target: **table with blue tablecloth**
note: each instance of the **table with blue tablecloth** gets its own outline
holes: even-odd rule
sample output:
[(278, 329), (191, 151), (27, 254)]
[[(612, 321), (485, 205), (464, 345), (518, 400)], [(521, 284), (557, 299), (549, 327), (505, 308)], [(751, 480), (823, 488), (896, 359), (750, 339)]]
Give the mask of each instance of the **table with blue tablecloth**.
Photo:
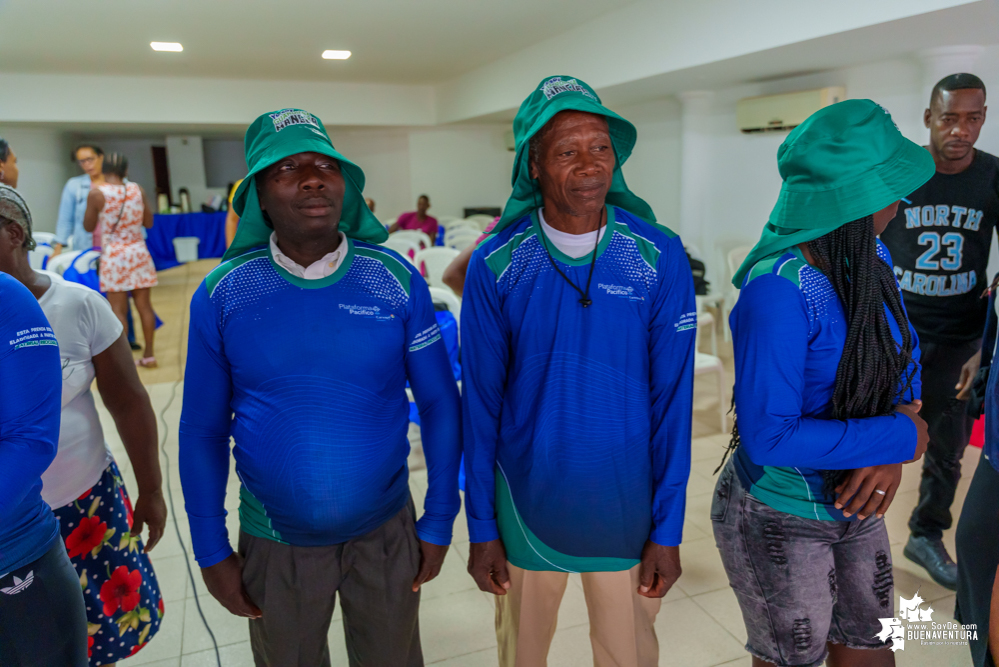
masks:
[(146, 243), (157, 270), (161, 271), (179, 265), (176, 257), (173, 239), (177, 237), (195, 237), (199, 238), (198, 253), (199, 259), (212, 258), (221, 258), (226, 251), (225, 232), (226, 211), (211, 213), (155, 214), (153, 227), (147, 231)]

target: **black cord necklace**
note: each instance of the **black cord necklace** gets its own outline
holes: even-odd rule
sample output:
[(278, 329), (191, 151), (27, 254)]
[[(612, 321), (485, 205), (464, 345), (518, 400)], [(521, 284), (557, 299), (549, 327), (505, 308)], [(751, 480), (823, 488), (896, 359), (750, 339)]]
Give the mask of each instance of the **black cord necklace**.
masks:
[(596, 231), (596, 240), (592, 254), (591, 262), (585, 291), (579, 288), (559, 267), (553, 258), (547, 243), (543, 229), (541, 231), (542, 241), (548, 257), (553, 267), (560, 276), (581, 295), (578, 301), (584, 309), (592, 304), (592, 300), (589, 295), (590, 289), (598, 248), (601, 238), (600, 230), (604, 227), (602, 223)]

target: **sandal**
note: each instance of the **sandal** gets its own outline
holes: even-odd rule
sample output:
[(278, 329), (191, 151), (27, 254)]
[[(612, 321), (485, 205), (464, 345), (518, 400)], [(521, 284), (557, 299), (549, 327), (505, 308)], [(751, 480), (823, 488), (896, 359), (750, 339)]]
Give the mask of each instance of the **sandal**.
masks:
[(137, 359), (135, 363), (137, 366), (145, 368), (157, 368), (158, 366), (157, 362), (155, 357), (144, 357), (146, 358)]

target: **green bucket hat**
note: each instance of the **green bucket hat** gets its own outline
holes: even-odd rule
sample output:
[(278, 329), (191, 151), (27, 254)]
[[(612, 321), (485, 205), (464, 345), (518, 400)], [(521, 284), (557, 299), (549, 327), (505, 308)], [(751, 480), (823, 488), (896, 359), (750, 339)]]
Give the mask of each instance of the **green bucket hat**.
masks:
[(776, 204), (758, 242), (734, 276), (732, 282), (738, 288), (749, 270), (761, 259), (802, 243), (816, 239), (850, 222), (874, 213), (910, 194), (930, 179), (935, 174), (935, 164), (929, 152), (903, 136), (885, 109), (871, 100), (848, 100), (820, 109), (792, 131), (779, 148), (777, 158), (783, 184)]
[(365, 179), (361, 169), (336, 151), (321, 120), (312, 114), (299, 109), (283, 109), (260, 115), (249, 127), (245, 136), (244, 144), (248, 173), (233, 196), (233, 209), (241, 217), (235, 238), (223, 257), (224, 261), (267, 243), (272, 230), (260, 209), (255, 179), (255, 175), (282, 159), (298, 153), (313, 152), (330, 156), (339, 161), (345, 184), (345, 190), (339, 228), (347, 237), (372, 243), (383, 243), (387, 238), (387, 231), (369, 210), (362, 196)]
[(621, 168), (630, 155), (636, 142), (637, 132), (632, 124), (601, 104), (600, 99), (590, 86), (581, 80), (565, 76), (546, 77), (521, 105), (513, 122), (516, 150), (512, 178), (513, 191), (493, 232), (496, 233), (538, 207), (540, 200), (536, 184), (529, 174), (529, 141), (559, 112), (569, 110), (588, 112), (606, 117), (616, 158), (616, 163), (611, 186), (606, 199), (607, 204), (619, 207), (651, 223), (656, 221), (650, 206), (627, 188)]

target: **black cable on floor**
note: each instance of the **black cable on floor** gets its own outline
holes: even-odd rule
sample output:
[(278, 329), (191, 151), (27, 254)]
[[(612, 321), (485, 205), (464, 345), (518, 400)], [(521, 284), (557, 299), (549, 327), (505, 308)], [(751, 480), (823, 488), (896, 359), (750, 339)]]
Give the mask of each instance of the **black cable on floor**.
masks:
[[(218, 666), (221, 667), (221, 662), (218, 644), (202, 610), (197, 592), (197, 588), (190, 563), (190, 558), (181, 533), (173, 499), (170, 481), (170, 458), (165, 448), (169, 427), (164, 414), (171, 406), (176, 396), (177, 389), (183, 377), (173, 383), (169, 400), (160, 412), (159, 417), (163, 427), (160, 443), (160, 450), (162, 455), (166, 460), (166, 469), (164, 478), (170, 513), (177, 537), (183, 552), (185, 565), (194, 596), (195, 603), (201, 620), (211, 639), (214, 649)], [(185, 263), (185, 287), (182, 311), (181, 332), (178, 338), (178, 364), (180, 364), (181, 353), (183, 349), (183, 334), (186, 323), (187, 305), (188, 301), (187, 286), (189, 282), (190, 265)]]

